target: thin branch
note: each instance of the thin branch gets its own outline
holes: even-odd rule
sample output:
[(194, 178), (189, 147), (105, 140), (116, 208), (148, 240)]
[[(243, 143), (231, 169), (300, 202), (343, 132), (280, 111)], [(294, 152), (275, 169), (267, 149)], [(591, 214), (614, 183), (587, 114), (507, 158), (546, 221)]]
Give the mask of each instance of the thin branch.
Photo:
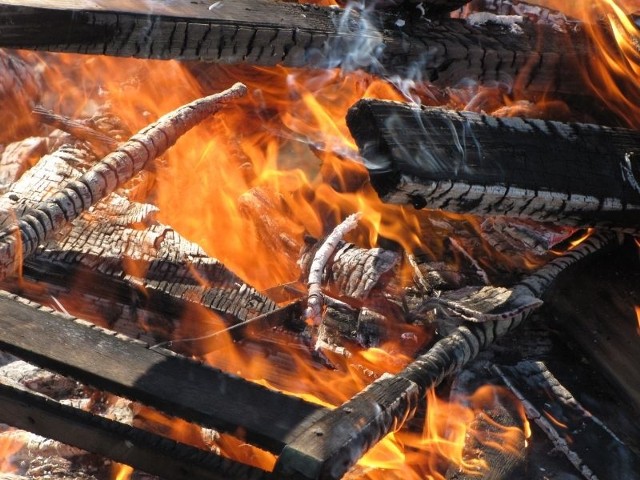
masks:
[(330, 258), (334, 252), (339, 242), (343, 239), (345, 235), (356, 227), (362, 214), (359, 212), (349, 216), (335, 228), (316, 252), (312, 261), (308, 278), (308, 293), (307, 308), (305, 312), (305, 318), (312, 320), (315, 325), (320, 325), (321, 319), (322, 309), (324, 302), (321, 286), (323, 272)]

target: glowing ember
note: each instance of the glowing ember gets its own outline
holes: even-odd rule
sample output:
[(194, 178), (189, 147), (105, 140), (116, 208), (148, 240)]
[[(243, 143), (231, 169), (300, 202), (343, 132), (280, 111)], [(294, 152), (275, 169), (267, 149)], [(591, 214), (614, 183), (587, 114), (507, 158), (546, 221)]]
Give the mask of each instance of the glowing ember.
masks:
[(14, 437), (7, 434), (10, 434), (12, 430), (10, 429), (6, 431), (5, 435), (0, 435), (0, 472), (7, 473), (13, 472), (17, 470), (16, 466), (12, 462), (12, 455), (17, 452), (22, 448), (23, 444)]

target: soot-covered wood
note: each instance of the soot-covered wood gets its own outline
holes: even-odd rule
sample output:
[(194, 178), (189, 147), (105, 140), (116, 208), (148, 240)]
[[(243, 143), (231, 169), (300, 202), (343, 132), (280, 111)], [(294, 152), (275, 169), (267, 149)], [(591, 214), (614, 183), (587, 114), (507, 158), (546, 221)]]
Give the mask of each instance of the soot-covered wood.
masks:
[(38, 365), (72, 377), (82, 382), (140, 402), (164, 412), (206, 426), (232, 432), (242, 429), (247, 440), (273, 452), (279, 452), (287, 442), (290, 431), (310, 416), (323, 410), (322, 408), (268, 389), (193, 361), (161, 348), (151, 348), (142, 342), (134, 341), (80, 320), (58, 314), (51, 310), (9, 294), (0, 292), (0, 321), (2, 328), (0, 348)]
[(582, 32), (560, 32), (548, 25), (534, 25), (525, 21), (521, 26), (521, 33), (515, 34), (507, 27), (490, 23), (473, 27), (463, 20), (451, 19), (427, 20), (411, 12), (405, 17), (381, 12), (362, 12), (352, 8), (346, 10), (263, 0), (167, 2), (137, 0), (125, 2), (104, 1), (80, 2), (33, 0), (6, 0), (0, 3), (0, 45), (7, 47), (163, 59), (172, 58), (258, 65), (282, 65), (296, 67), (336, 67), (364, 69), (381, 74), (406, 76), (449, 87), (467, 79), (480, 82), (502, 81), (533, 92), (559, 92), (584, 94), (585, 88), (579, 75), (565, 75), (587, 59), (591, 48)]
[(436, 108), (424, 108), (393, 102), (362, 100), (348, 113), (347, 122), (372, 177), (372, 182), (384, 201), (479, 215), (506, 215), (581, 226), (603, 226), (634, 230), (640, 228), (640, 134), (633, 130), (609, 128), (595, 125), (516, 118), (503, 118), (468, 112), (457, 112)]

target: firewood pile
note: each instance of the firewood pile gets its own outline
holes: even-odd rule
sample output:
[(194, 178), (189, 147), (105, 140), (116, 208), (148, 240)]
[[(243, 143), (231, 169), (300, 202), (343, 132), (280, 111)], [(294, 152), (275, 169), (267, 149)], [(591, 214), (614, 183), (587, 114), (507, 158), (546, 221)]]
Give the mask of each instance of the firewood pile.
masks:
[[(125, 2), (78, 4), (29, 0), (0, 2), (0, 46), (11, 49), (182, 61), (204, 91), (220, 92), (187, 103), (136, 132), (105, 102), (88, 115), (68, 116), (56, 112), (55, 88), (46, 84), (46, 68), (57, 68), (58, 54), (0, 50), (0, 117), (9, 128), (0, 133), (0, 423), (0, 451), (7, 452), (0, 478), (234, 478), (369, 478), (385, 469), (355, 463), (394, 430), (402, 438), (416, 436), (429, 412), (424, 400), (434, 389), (456, 401), (468, 401), (482, 384), (500, 385), (511, 395), (482, 405), (470, 421), (462, 462), (439, 461), (440, 478), (615, 478), (633, 478), (640, 467), (629, 419), (640, 404), (640, 383), (632, 365), (638, 347), (622, 334), (595, 332), (602, 327), (573, 310), (579, 301), (626, 333), (630, 307), (639, 303), (637, 246), (633, 239), (640, 229), (640, 135), (637, 123), (621, 121), (616, 109), (591, 111), (596, 102), (583, 75), (565, 74), (587, 66), (594, 44), (579, 21), (547, 8), (516, 1), (392, 0), (333, 8), (265, 1), (163, 3)], [(263, 245), (299, 269), (297, 279), (259, 289), (158, 217), (154, 171), (165, 168), (163, 154), (192, 129), (252, 93), (251, 87), (211, 79), (219, 72), (243, 75), (253, 67), (276, 67), (355, 70), (412, 81), (424, 104), (362, 99), (350, 108), (345, 120), (359, 152), (340, 153), (343, 162), (363, 162), (358, 179), (340, 187), (349, 194), (368, 188), (385, 202), (414, 208), (419, 245), (412, 250), (391, 239), (363, 242), (366, 215), (357, 211), (323, 225), (321, 235), (301, 235), (282, 192), (256, 182), (236, 200)], [(298, 354), (319, 379), (351, 369), (361, 386), (342, 403), (322, 405), (291, 395), (279, 380), (295, 370)], [(225, 370), (228, 337), (245, 356), (264, 357), (276, 373), (264, 387)], [(568, 331), (577, 351), (600, 341), (588, 365), (569, 359), (553, 319), (573, 321)], [(381, 367), (362, 352), (385, 352), (392, 364)], [(505, 85), (528, 100), (504, 105)], [(582, 393), (580, 382), (589, 377), (599, 391), (593, 404), (593, 386)], [(313, 145), (308, 158), (322, 157), (322, 145)], [(562, 101), (535, 102), (550, 91)], [(608, 284), (599, 285), (595, 264)], [(618, 418), (604, 418), (618, 408)]]

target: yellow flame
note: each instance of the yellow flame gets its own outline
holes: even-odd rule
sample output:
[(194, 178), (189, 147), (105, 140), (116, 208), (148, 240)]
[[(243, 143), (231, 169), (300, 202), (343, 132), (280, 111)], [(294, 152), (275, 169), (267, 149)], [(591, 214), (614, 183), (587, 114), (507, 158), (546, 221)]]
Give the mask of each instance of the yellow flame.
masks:
[(112, 463), (112, 480), (129, 480), (134, 470), (131, 466), (123, 464), (117, 463)]

